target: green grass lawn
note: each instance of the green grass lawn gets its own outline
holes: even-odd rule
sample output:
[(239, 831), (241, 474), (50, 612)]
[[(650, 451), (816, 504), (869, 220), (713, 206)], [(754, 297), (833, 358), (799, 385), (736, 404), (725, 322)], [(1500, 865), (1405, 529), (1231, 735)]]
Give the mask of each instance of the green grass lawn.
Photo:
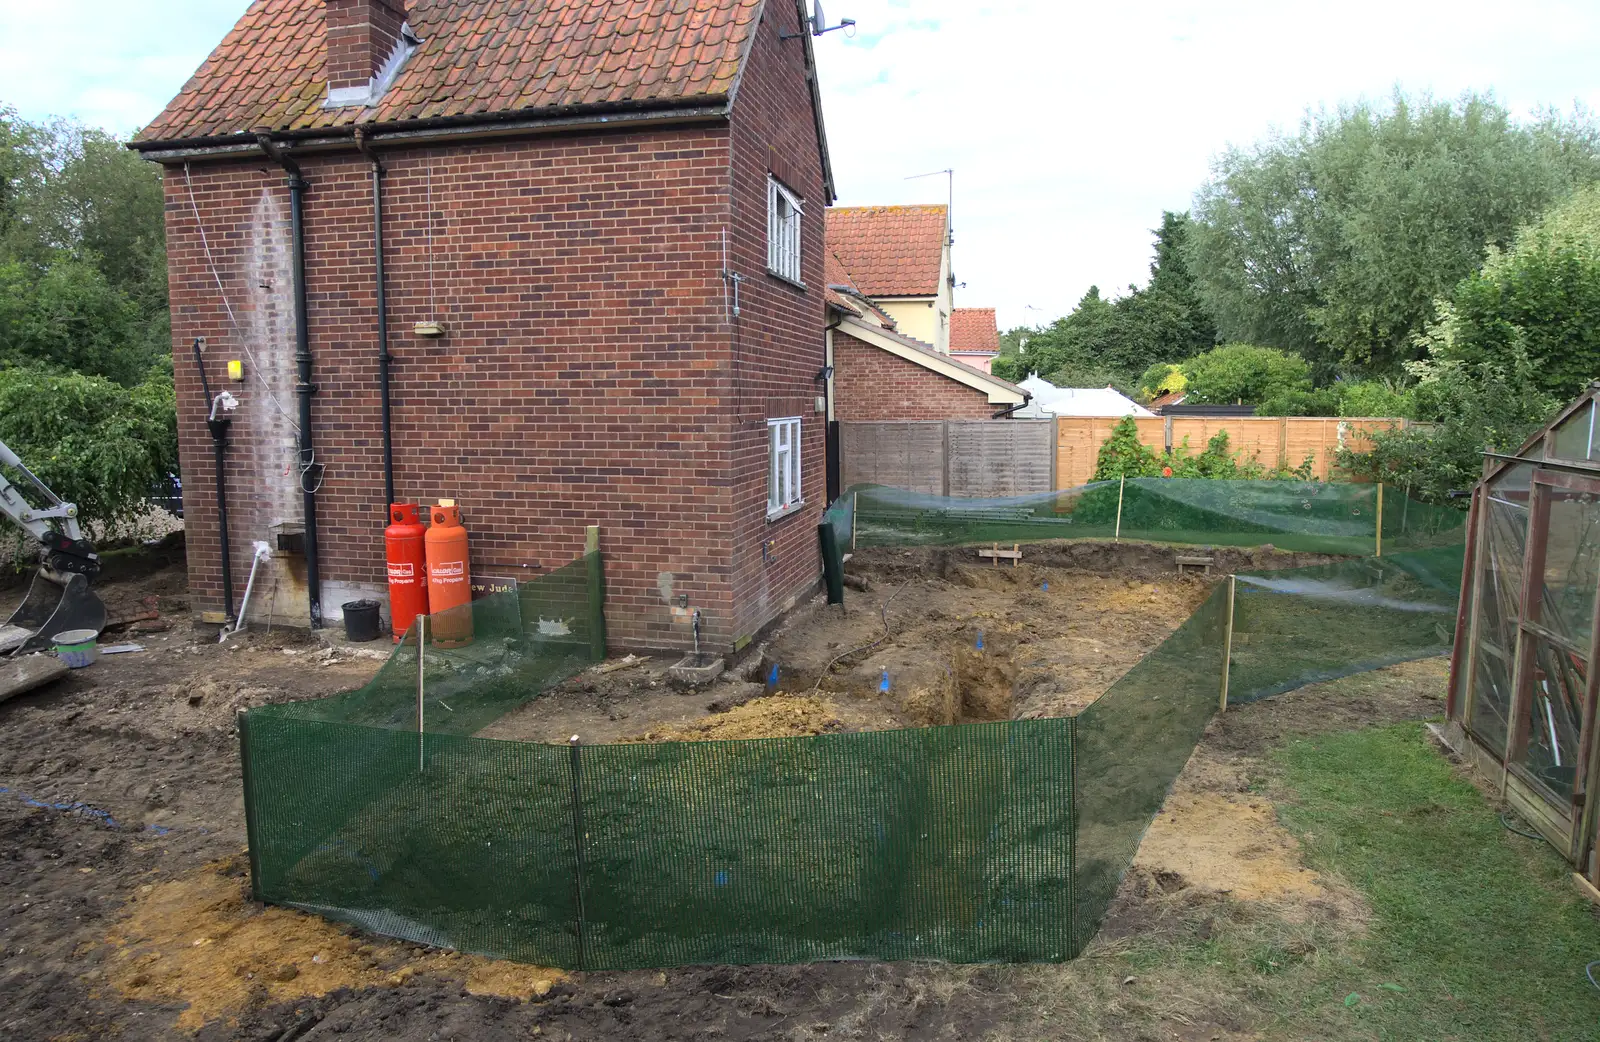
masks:
[(1600, 992), (1585, 979), (1585, 963), (1600, 959), (1600, 919), (1573, 887), (1568, 865), (1544, 843), (1512, 834), (1500, 824), (1496, 809), (1430, 744), (1421, 723), (1291, 738), (1252, 763), (1253, 786), (1277, 803), (1280, 820), (1302, 842), (1303, 856), (1335, 889), (1334, 899), (1298, 911), (1185, 890), (1148, 899), (1133, 912), (1139, 925), (1125, 936), (1104, 940), (1074, 964), (1035, 970), (1032, 1024), (1010, 1037), (1080, 1042), (1202, 1040), (1497, 1042), (1600, 1040)]
[(1584, 976), (1585, 963), (1600, 959), (1600, 923), (1570, 882), (1570, 868), (1551, 848), (1504, 830), (1490, 804), (1430, 746), (1419, 723), (1295, 740), (1272, 756), (1284, 823), (1301, 838), (1310, 867), (1344, 878), (1366, 897), (1374, 915), (1367, 932), (1305, 979), (1304, 1002), (1280, 1011), (1282, 1026), (1310, 1030), (1306, 1036), (1393, 1039), (1600, 1039), (1600, 993)]

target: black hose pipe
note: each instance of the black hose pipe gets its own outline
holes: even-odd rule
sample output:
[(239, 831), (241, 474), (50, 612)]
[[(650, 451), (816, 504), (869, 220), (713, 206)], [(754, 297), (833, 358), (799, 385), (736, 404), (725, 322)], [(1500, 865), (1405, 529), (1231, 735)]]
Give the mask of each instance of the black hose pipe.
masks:
[(297, 162), (263, 133), (257, 139), (263, 151), (286, 170), (291, 206), (296, 337), (296, 349), (299, 444), (299, 474), (303, 500), (310, 627), (314, 630), (323, 628), (318, 541), (316, 493), (320, 487), (324, 468), (316, 459), (313, 442), (311, 399), (317, 389), (314, 383), (309, 338), (303, 205), (304, 193), (309, 186)]
[(227, 433), (231, 425), (231, 416), (216, 416), (216, 407), (204, 366), (202, 354), (203, 338), (196, 338), (193, 343), (193, 351), (203, 390), (208, 427), (214, 444), (215, 474), (219, 527), (222, 581), (226, 622), (231, 622), (235, 619), (232, 592), (231, 554), (225, 480), (225, 453)]

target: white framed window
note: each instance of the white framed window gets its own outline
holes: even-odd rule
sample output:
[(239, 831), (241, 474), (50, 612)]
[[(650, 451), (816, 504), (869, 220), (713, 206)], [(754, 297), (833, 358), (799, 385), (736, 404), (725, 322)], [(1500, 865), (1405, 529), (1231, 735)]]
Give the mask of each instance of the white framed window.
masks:
[(767, 511), (769, 521), (781, 517), (803, 506), (801, 475), (801, 417), (768, 419), (769, 441), (769, 493)]
[(798, 285), (802, 283), (800, 256), (801, 222), (803, 214), (803, 201), (777, 180), (769, 175), (768, 188), (769, 218), (768, 268), (771, 273)]

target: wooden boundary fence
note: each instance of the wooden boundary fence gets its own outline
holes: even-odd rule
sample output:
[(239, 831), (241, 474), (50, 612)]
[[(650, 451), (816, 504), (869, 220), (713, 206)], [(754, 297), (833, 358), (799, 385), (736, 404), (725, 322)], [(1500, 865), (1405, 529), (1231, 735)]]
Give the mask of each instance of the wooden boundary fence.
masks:
[[(993, 420), (898, 422), (846, 422), (841, 425), (843, 484), (876, 483), (933, 494), (963, 497), (1003, 497), (1076, 487), (1092, 480), (1101, 447), (1120, 418), (1079, 417), (1048, 420)], [(1371, 447), (1370, 432), (1376, 429), (1413, 426), (1408, 420), (1392, 418), (1254, 417), (1178, 417), (1136, 418), (1141, 442), (1158, 453), (1181, 450), (1197, 455), (1218, 432), (1227, 431), (1231, 450), (1242, 462), (1253, 461), (1269, 469), (1297, 467), (1310, 457), (1314, 478), (1331, 481), (1335, 476), (1336, 452), (1342, 447), (1361, 452)]]

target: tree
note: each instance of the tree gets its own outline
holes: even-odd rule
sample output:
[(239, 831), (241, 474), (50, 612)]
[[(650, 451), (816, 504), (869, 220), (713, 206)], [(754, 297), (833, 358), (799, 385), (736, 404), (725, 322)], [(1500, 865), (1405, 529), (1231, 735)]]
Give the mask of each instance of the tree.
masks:
[(1225, 404), (1240, 403), (1256, 405), (1290, 392), (1311, 390), (1310, 365), (1298, 355), (1273, 348), (1238, 343), (1221, 346), (1189, 360), (1182, 366), (1189, 402), (1197, 404)]
[(83, 519), (113, 524), (141, 505), (152, 484), (177, 469), (176, 418), (168, 340), (170, 329), (165, 268), (163, 195), (159, 170), (126, 151), (108, 134), (63, 121), (35, 124), (20, 119), (13, 109), (0, 108), (0, 435), (45, 482), (78, 505)]
[(993, 373), (1007, 379), (1018, 380), (1035, 373), (1050, 379), (1069, 367), (1079, 370), (1089, 367), (1104, 367), (1105, 363), (1101, 357), (1115, 321), (1111, 305), (1101, 297), (1098, 287), (1092, 285), (1069, 315), (1018, 339), (1020, 354), (1009, 358), (1003, 353), (993, 364)]
[(1432, 357), (1407, 366), (1418, 380), (1414, 393), (1416, 417), (1434, 426), (1372, 432), (1373, 449), (1360, 453), (1340, 448), (1337, 463), (1348, 472), (1401, 487), (1424, 501), (1465, 505), (1465, 500), (1450, 500), (1448, 492), (1472, 488), (1481, 474), (1484, 448), (1515, 449), (1558, 408), (1560, 401), (1540, 389), (1536, 371), (1525, 355), (1516, 350), (1508, 358), (1471, 362), (1442, 358), (1438, 340), (1428, 344)]
[(1163, 394), (1181, 392), (1186, 388), (1187, 380), (1181, 365), (1170, 363), (1155, 363), (1147, 369), (1137, 382), (1136, 388), (1140, 395), (1148, 400)]
[(108, 377), (129, 387), (141, 382), (152, 365), (167, 353), (167, 302), (163, 196), (159, 170), (125, 150), (106, 133), (63, 121), (30, 125), (9, 109), (0, 109), (0, 340), (0, 362), (32, 361)]
[(1517, 356), (1526, 356), (1537, 388), (1562, 400), (1576, 394), (1600, 373), (1600, 259), (1600, 186), (1582, 190), (1520, 233), (1508, 251), (1492, 250), (1482, 268), (1461, 281), (1420, 342), (1437, 346), (1439, 357), (1476, 365), (1487, 362), (1505, 363)]
[(1520, 124), (1489, 95), (1468, 94), (1454, 104), (1396, 93), (1385, 108), (1365, 103), (1307, 114), (1297, 134), (1272, 136), (1249, 150), (1230, 149), (1217, 160), (1211, 181), (1198, 193), (1186, 253), (1198, 296), (1228, 339), (1274, 343), (1305, 355), (1325, 377), (1343, 365), (1364, 372), (1397, 374), (1401, 362), (1420, 358), (1413, 339), (1432, 313), (1432, 304), (1480, 264), (1485, 243), (1506, 245), (1518, 227), (1576, 188), (1600, 178), (1600, 134), (1585, 114), (1567, 120), (1552, 114)]
[[(1060, 385), (1137, 387), (1136, 376), (1155, 362), (1177, 362), (1215, 345), (1214, 326), (1200, 305), (1183, 253), (1189, 225), (1188, 215), (1167, 212), (1156, 230), (1150, 283), (1143, 289), (1129, 285), (1127, 293), (1113, 301), (1102, 297), (1097, 286), (1092, 286), (1069, 315), (1039, 330), (1013, 329), (1002, 338), (1002, 351), (993, 371), (1006, 378), (1021, 379), (1033, 371)], [(1017, 345), (1014, 353), (1007, 350), (1008, 341)]]

